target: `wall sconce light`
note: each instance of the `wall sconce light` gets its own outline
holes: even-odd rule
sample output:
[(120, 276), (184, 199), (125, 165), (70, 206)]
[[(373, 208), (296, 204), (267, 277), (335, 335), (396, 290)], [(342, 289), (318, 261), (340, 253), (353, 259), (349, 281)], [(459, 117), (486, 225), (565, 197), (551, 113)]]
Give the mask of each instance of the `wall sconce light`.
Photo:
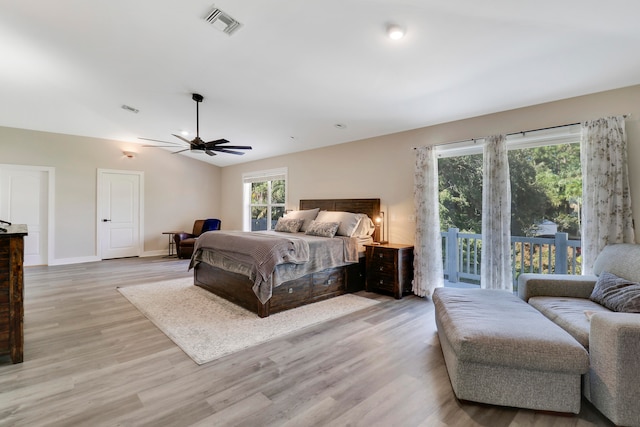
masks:
[(376, 226), (379, 227), (378, 242), (378, 243), (383, 244), (389, 243), (388, 242), (385, 238), (384, 216), (384, 212), (380, 211), (379, 215), (375, 219)]
[(136, 153), (131, 151), (123, 151), (123, 155), (128, 158), (130, 159), (135, 157), (136, 155)]

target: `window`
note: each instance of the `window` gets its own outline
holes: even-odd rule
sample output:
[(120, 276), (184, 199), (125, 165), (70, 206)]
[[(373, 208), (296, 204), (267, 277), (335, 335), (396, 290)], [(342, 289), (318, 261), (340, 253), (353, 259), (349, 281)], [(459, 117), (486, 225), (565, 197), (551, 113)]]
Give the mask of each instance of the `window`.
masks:
[[(571, 126), (519, 133), (507, 136), (507, 142), (511, 183), (512, 212), (511, 235), (516, 236), (534, 236), (547, 233), (540, 226), (547, 221), (558, 225), (558, 231), (569, 233), (573, 237), (578, 237), (580, 232), (580, 210), (582, 182), (580, 163), (580, 124)], [(443, 145), (437, 148), (439, 160), (441, 227), (446, 228), (455, 227), (470, 233), (480, 233), (482, 204), (482, 140)]]
[[(580, 223), (582, 184), (580, 157), (580, 125), (570, 125), (565, 127), (520, 133), (507, 136), (507, 142), (511, 187), (511, 254), (514, 281), (522, 272), (559, 273), (580, 274)], [(440, 218), (443, 235), (443, 250), (445, 262), (445, 276), (452, 282), (462, 281), (479, 284), (482, 247), (481, 224), (482, 220), (483, 140), (477, 140), (443, 145), (437, 148), (440, 191)]]
[(270, 230), (274, 229), (278, 219), (284, 215), (286, 202), (286, 190), (287, 168), (248, 173), (243, 175), (244, 199), (244, 231), (250, 231)]

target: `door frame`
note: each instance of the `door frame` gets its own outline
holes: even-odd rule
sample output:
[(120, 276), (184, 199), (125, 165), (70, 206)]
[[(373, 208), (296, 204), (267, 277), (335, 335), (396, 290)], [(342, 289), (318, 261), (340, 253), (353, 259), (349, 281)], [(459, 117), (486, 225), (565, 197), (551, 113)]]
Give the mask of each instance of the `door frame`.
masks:
[(9, 169), (25, 171), (43, 172), (47, 174), (47, 213), (47, 231), (46, 235), (47, 239), (47, 252), (45, 261), (45, 265), (52, 265), (52, 260), (55, 260), (55, 214), (55, 167), (28, 165), (4, 164), (0, 164), (0, 169)]
[(97, 168), (97, 188), (96, 219), (96, 253), (98, 258), (102, 261), (102, 240), (101, 213), (103, 208), (104, 196), (102, 189), (105, 174), (117, 174), (134, 175), (138, 176), (139, 192), (138, 205), (138, 250), (139, 254), (143, 254), (144, 242), (144, 171), (139, 171), (125, 170), (107, 169)]

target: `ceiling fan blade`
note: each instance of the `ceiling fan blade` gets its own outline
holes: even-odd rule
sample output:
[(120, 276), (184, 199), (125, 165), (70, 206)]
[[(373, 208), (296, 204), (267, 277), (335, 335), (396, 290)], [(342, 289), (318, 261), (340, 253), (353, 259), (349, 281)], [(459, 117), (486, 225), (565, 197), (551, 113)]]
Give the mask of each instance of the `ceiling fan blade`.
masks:
[(187, 143), (191, 146), (198, 145), (193, 142), (185, 138), (180, 135), (174, 134), (172, 134), (173, 136), (178, 138), (183, 141)]
[[(150, 141), (167, 144), (176, 145), (182, 145), (174, 142), (172, 142), (159, 140), (147, 138), (141, 137), (137, 138), (140, 139)], [(154, 147), (152, 146), (151, 146), (149, 147)]]
[(229, 141), (223, 138), (221, 139), (215, 140), (206, 142), (206, 144), (216, 145), (221, 144), (229, 143)]
[(250, 150), (253, 148), (250, 146), (217, 146), (213, 147), (208, 147), (211, 148), (230, 149), (239, 149)]
[(231, 154), (239, 155), (243, 155), (246, 153), (242, 152), (236, 151), (224, 149), (222, 148), (212, 148), (210, 149), (219, 152), (221, 152)]
[[(223, 138), (206, 142), (201, 139), (199, 135), (199, 103), (203, 101), (203, 96), (193, 92), (192, 98), (196, 103), (196, 136), (192, 141), (180, 135), (176, 134), (170, 134), (188, 145), (187, 149), (183, 144), (166, 141), (140, 137), (139, 139), (145, 140), (176, 147), (182, 149), (171, 154), (175, 154), (187, 151), (204, 152), (210, 156), (215, 156), (217, 152), (239, 155), (246, 154), (236, 150), (252, 150), (251, 146), (230, 145), (226, 146), (221, 144), (229, 144), (228, 140)], [(145, 147), (153, 147), (166, 148), (166, 145), (142, 145)]]

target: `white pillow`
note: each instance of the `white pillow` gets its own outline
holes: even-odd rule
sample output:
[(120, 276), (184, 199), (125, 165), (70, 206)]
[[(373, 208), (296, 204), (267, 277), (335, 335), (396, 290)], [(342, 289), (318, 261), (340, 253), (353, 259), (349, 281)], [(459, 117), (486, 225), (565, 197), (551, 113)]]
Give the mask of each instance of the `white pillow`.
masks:
[(305, 232), (308, 228), (311, 223), (317, 217), (319, 210), (319, 208), (313, 208), (315, 209), (292, 211), (287, 213), (283, 216), (287, 219), (301, 219), (304, 221), (300, 229), (301, 232)]
[(358, 226), (354, 232), (352, 237), (363, 237), (372, 236), (375, 231), (375, 226), (372, 220), (365, 214), (357, 214), (361, 216), (361, 220)]
[(316, 221), (321, 222), (335, 222), (340, 223), (336, 234), (343, 236), (352, 237), (361, 220), (361, 214), (339, 211), (320, 211), (316, 217)]

